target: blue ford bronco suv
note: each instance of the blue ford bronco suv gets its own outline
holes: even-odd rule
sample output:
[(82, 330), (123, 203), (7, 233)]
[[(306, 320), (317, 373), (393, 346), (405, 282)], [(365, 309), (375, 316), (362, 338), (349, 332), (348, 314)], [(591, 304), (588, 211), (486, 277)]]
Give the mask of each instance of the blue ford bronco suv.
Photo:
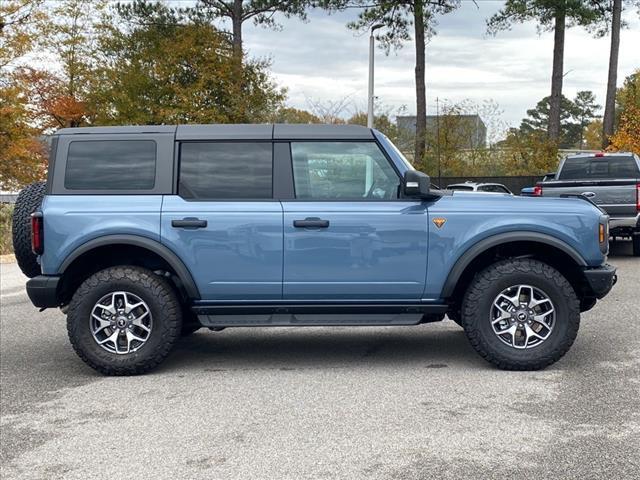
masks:
[(576, 198), (531, 198), (430, 189), (429, 177), (413, 168), (392, 143), (378, 131), (351, 125), (275, 125), (106, 126), (60, 130), (53, 137), (47, 183), (31, 185), (21, 192), (14, 219), (16, 256), (29, 281), (26, 290), (36, 308), (60, 307), (67, 316), (68, 335), (75, 351), (88, 365), (108, 375), (140, 374), (159, 365), (181, 336), (203, 327), (218, 331), (228, 327), (413, 325), (443, 320), (446, 314), (461, 326), (477, 353), (500, 368), (518, 370), (541, 369), (560, 359), (572, 345), (579, 327), (580, 314), (609, 292), (615, 282), (615, 269), (606, 263), (608, 248), (608, 215), (587, 200)]

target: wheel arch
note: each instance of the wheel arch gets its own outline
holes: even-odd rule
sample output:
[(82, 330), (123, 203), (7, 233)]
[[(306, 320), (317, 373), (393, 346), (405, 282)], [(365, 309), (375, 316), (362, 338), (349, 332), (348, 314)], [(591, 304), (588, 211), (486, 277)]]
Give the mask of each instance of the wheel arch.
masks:
[(199, 291), (191, 273), (179, 257), (171, 250), (157, 241), (149, 238), (137, 235), (109, 235), (91, 240), (79, 246), (67, 256), (58, 269), (58, 273), (63, 279), (77, 270), (84, 260), (94, 256), (98, 253), (114, 250), (118, 247), (124, 247), (130, 252), (148, 253), (149, 258), (159, 259), (166, 264), (179, 280), (178, 288), (188, 299), (200, 299)]
[[(494, 258), (500, 258), (500, 251), (509, 251), (508, 256), (536, 256), (536, 253), (542, 253), (549, 257), (549, 263), (566, 276), (578, 294), (581, 280), (577, 270), (587, 266), (587, 262), (574, 248), (563, 241), (552, 236), (537, 232), (509, 232), (491, 236), (476, 243), (467, 249), (458, 259), (449, 273), (443, 287), (442, 298), (449, 299), (456, 297), (473, 276), (474, 267), (484, 267), (483, 259)], [(545, 257), (541, 256), (540, 260), (545, 261)]]

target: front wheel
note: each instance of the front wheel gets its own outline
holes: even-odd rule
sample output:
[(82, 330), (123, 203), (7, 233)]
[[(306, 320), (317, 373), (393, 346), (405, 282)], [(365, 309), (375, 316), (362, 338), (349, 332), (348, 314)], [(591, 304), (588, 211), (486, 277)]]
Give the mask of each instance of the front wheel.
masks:
[(76, 291), (69, 306), (67, 321), (67, 328), (70, 341), (78, 356), (91, 367), (106, 375), (132, 375), (144, 373), (156, 367), (165, 359), (180, 336), (182, 323), (181, 307), (175, 292), (165, 279), (146, 269), (130, 266), (120, 266), (105, 269), (88, 278)]
[(476, 276), (466, 292), (462, 307), (462, 324), (471, 344), (482, 357), (500, 368), (510, 370), (536, 370), (544, 368), (560, 359), (570, 348), (576, 337), (580, 321), (580, 305), (575, 291), (563, 275), (551, 266), (533, 259), (502, 260), (490, 266)]

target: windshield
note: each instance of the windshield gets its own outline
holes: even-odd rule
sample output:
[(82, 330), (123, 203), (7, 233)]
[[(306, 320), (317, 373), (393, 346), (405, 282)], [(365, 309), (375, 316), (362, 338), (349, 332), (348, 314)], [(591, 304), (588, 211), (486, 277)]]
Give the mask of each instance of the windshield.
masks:
[(634, 157), (627, 155), (623, 156), (619, 155), (617, 156), (593, 157), (589, 156), (573, 157), (567, 157), (557, 179), (562, 180), (593, 179), (606, 179), (637, 178), (640, 174)]

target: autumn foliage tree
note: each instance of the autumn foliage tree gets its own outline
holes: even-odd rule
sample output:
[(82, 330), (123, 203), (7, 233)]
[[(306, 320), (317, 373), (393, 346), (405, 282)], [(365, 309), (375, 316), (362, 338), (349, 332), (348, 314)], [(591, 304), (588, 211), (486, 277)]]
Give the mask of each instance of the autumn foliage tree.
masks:
[(619, 151), (630, 151), (640, 155), (640, 70), (627, 77), (622, 88), (618, 90), (617, 97), (620, 113), (618, 128), (611, 138), (610, 150)]
[(0, 3), (0, 189), (13, 190), (25, 184), (41, 179), (45, 171), (45, 146), (37, 137), (39, 131), (34, 125), (34, 117), (29, 105), (27, 92), (16, 81), (14, 66), (25, 54), (32, 50), (38, 24), (45, 18), (40, 10), (42, 1), (26, 0), (8, 0)]
[(176, 9), (157, 3), (137, 2), (133, 4), (118, 5), (98, 36), (97, 64), (91, 101), (97, 124), (248, 123), (266, 121), (271, 112), (276, 111), (286, 96), (271, 80), (265, 62), (245, 60), (242, 70), (241, 92), (237, 90), (238, 84), (232, 45), (227, 36), (214, 27), (211, 17), (204, 11), (193, 9)]

